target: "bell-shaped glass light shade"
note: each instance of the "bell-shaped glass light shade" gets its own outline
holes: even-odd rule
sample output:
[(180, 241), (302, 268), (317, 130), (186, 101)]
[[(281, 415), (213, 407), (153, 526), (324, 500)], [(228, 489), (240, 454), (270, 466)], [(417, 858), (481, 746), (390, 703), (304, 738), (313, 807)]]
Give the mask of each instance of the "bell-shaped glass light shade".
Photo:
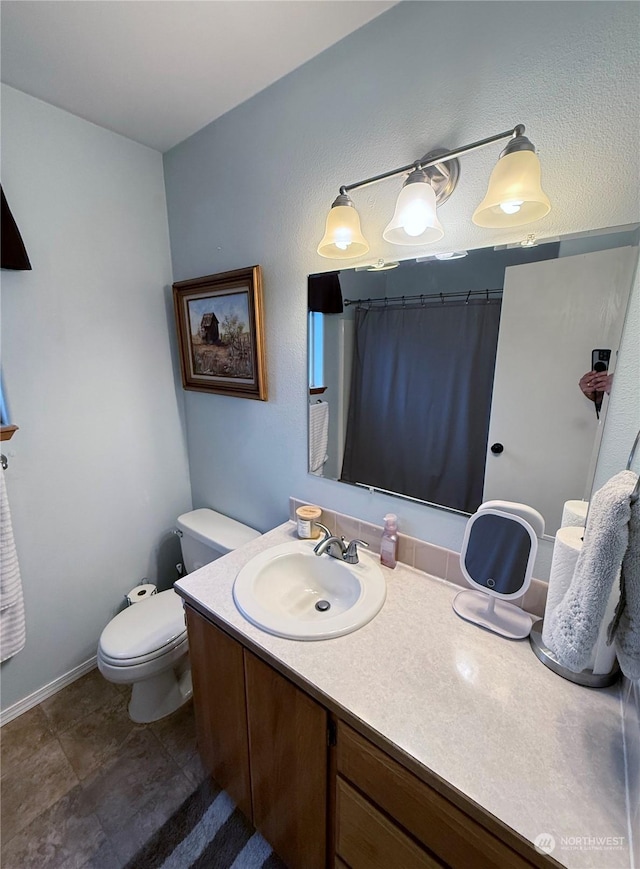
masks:
[(494, 228), (517, 226), (535, 221), (545, 216), (551, 209), (550, 201), (541, 187), (541, 173), (539, 161), (535, 153), (528, 149), (507, 154), (499, 159), (491, 175), (486, 196), (474, 212), (472, 219), (475, 224), (483, 227)]
[(347, 205), (335, 205), (330, 209), (326, 222), (325, 233), (317, 249), (318, 254), (324, 257), (335, 259), (344, 259), (356, 257), (365, 254), (369, 251), (369, 246), (361, 231), (359, 215), (354, 206)]
[(383, 238), (388, 242), (399, 245), (416, 245), (435, 242), (444, 236), (444, 231), (438, 219), (436, 211), (436, 194), (428, 181), (416, 181), (404, 185), (398, 197), (393, 217), (383, 232)]

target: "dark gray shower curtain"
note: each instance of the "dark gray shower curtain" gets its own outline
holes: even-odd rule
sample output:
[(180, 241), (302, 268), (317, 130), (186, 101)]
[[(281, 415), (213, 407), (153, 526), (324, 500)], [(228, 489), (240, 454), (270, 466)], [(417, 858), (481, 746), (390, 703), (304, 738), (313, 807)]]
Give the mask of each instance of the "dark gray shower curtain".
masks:
[(353, 368), (342, 479), (347, 482), (363, 483), (473, 514), (482, 501), (486, 453), (501, 301), (480, 301), (378, 306), (356, 309)]

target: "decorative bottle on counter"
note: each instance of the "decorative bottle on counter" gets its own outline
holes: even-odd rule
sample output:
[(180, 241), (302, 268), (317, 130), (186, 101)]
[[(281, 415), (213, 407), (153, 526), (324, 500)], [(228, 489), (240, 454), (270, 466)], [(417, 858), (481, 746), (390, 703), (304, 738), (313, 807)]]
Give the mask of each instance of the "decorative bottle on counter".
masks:
[(397, 515), (390, 513), (385, 515), (384, 520), (384, 526), (380, 548), (380, 559), (382, 564), (390, 568), (395, 568), (397, 562), (396, 559), (398, 536), (397, 535)]

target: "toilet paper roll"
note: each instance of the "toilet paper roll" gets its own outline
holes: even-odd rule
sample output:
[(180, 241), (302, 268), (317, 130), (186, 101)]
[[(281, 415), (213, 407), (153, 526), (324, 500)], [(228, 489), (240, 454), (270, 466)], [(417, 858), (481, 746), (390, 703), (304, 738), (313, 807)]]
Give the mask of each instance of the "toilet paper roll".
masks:
[(580, 527), (584, 527), (586, 523), (587, 513), (589, 505), (589, 501), (579, 500), (570, 500), (565, 502), (562, 515), (561, 527), (575, 526)]
[(544, 615), (542, 638), (545, 645), (552, 648), (547, 632), (550, 621), (550, 616), (562, 600), (572, 580), (578, 556), (582, 547), (582, 536), (585, 529), (575, 526), (560, 527), (556, 534), (549, 580), (547, 598)]
[(156, 586), (152, 584), (141, 584), (133, 588), (126, 596), (128, 606), (129, 605), (148, 599), (151, 595), (156, 594), (157, 590)]

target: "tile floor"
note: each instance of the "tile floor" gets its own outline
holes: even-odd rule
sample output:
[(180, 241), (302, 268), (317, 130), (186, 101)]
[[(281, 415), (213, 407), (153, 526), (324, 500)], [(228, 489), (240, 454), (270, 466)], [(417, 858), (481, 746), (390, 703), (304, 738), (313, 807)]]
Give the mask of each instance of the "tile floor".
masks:
[(0, 864), (3, 869), (89, 869), (120, 869), (196, 787), (205, 774), (196, 751), (192, 704), (187, 705), (170, 717), (149, 725), (135, 725), (127, 715), (129, 689), (106, 682), (96, 669), (1, 728), (1, 841)]

